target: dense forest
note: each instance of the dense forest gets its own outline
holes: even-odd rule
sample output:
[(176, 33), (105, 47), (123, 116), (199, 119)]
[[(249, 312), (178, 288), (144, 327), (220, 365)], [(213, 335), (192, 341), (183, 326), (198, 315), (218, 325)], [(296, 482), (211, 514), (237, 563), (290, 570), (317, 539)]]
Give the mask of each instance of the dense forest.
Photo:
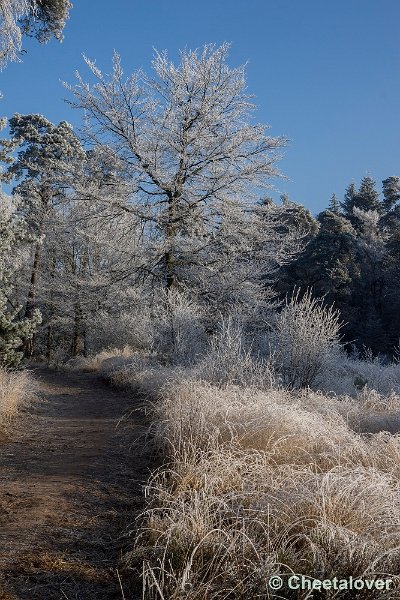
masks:
[[(339, 310), (344, 323), (343, 332), (347, 348), (365, 352), (372, 351), (373, 355), (386, 354), (392, 356), (399, 342), (400, 332), (398, 288), (400, 279), (400, 177), (390, 176), (382, 182), (382, 197), (378, 192), (374, 181), (366, 175), (362, 180), (358, 190), (353, 182), (349, 185), (342, 200), (333, 195), (327, 208), (313, 220), (307, 214), (307, 219), (313, 224), (308, 245), (300, 255), (281, 270), (279, 283), (276, 289), (281, 293), (288, 293), (296, 286), (311, 288), (317, 296), (323, 296), (329, 304), (333, 303)], [(296, 207), (297, 214), (303, 214), (300, 207)]]
[[(230, 315), (255, 330), (268, 330), (272, 315), (297, 288), (302, 296), (307, 290), (339, 310), (347, 350), (394, 356), (400, 336), (398, 285), (400, 269), (400, 177), (392, 176), (384, 180), (381, 198), (370, 176), (364, 177), (358, 189), (350, 183), (341, 201), (333, 194), (327, 209), (314, 218), (307, 209), (284, 196), (278, 205), (265, 195), (260, 201), (260, 185), (275, 175), (274, 152), (285, 143), (282, 139), (265, 137), (261, 130), (247, 124), (238, 130), (231, 113), (244, 111), (244, 101), (238, 94), (238, 74), (225, 69), (231, 79), (226, 89), (210, 90), (211, 98), (223, 107), (214, 115), (210, 103), (200, 104), (206, 83), (196, 71), (205, 62), (210, 70), (222, 69), (219, 62), (226, 48), (198, 57), (187, 55), (172, 84), (165, 59), (158, 56), (156, 92), (168, 96), (164, 106), (144, 106), (135, 78), (123, 84), (119, 62), (115, 62), (113, 79), (92, 90), (81, 86), (77, 90), (79, 101), (92, 112), (95, 122), (87, 132), (92, 144), (84, 144), (65, 121), (55, 125), (40, 115), (14, 115), (9, 121), (8, 135), (1, 140), (2, 180), (11, 187), (11, 195), (2, 197), (1, 248), (2, 304), (2, 363), (15, 366), (22, 356), (64, 360), (75, 355), (92, 353), (110, 345), (126, 343), (136, 347), (157, 343), (155, 331), (174, 309), (174, 292), (182, 295), (196, 313), (206, 335), (216, 332), (221, 315)], [(195, 74), (199, 88), (187, 93), (186, 86)], [(148, 111), (147, 118), (130, 116), (133, 110)]]
[[(227, 44), (219, 48), (205, 46), (202, 53), (184, 52), (178, 67), (169, 62), (166, 54), (156, 54), (153, 64), (155, 76), (138, 71), (125, 79), (119, 57), (115, 54), (112, 75), (105, 75), (87, 59), (92, 83), (86, 83), (79, 74), (77, 85), (70, 87), (70, 105), (85, 111), (85, 127), (79, 137), (65, 120), (55, 125), (40, 114), (15, 115), (3, 121), (4, 135), (1, 144), (2, 179), (10, 195), (2, 195), (1, 235), (1, 362), (16, 367), (22, 356), (64, 360), (73, 355), (93, 353), (108, 345), (126, 343), (141, 347), (160, 344), (160, 322), (171, 318), (178, 293), (190, 304), (206, 337), (218, 330), (221, 315), (230, 316), (252, 332), (270, 331), (274, 313), (282, 308), (286, 298), (310, 293), (340, 311), (342, 339), (348, 352), (396, 357), (400, 335), (398, 287), (400, 263), (400, 177), (391, 175), (382, 182), (382, 196), (369, 176), (350, 184), (340, 200), (334, 193), (327, 208), (314, 218), (306, 208), (283, 195), (277, 205), (267, 194), (280, 172), (275, 168), (286, 139), (268, 136), (266, 127), (253, 123), (253, 106), (245, 91), (245, 71), (227, 67)], [(67, 0), (38, 2), (2, 2), (3, 66), (21, 51), (22, 36), (32, 36), (44, 43), (52, 37), (60, 39), (71, 5)]]

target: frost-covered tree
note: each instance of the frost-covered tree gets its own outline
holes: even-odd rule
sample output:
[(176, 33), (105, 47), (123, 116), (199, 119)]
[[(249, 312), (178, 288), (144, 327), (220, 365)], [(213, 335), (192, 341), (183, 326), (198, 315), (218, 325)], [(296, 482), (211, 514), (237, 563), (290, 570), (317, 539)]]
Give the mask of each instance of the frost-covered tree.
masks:
[[(85, 157), (80, 143), (69, 124), (63, 121), (58, 125), (53, 124), (41, 115), (22, 115), (16, 114), (9, 121), (11, 138), (0, 140), (0, 157), (8, 166), (2, 175), (2, 179), (8, 182), (17, 181), (12, 191), (20, 196), (19, 211), (24, 217), (30, 231), (39, 241), (34, 245), (29, 287), (25, 307), (25, 317), (31, 317), (36, 305), (37, 288), (43, 253), (47, 253), (46, 261), (51, 247), (51, 242), (58, 234), (59, 215), (66, 198), (66, 191), (71, 187), (75, 175)], [(53, 271), (49, 265), (48, 273)], [(42, 237), (46, 242), (42, 245)]]
[(371, 210), (365, 211), (356, 207), (352, 209), (359, 225), (358, 243), (360, 262), (360, 278), (353, 292), (353, 298), (359, 309), (354, 328), (360, 341), (375, 352), (386, 350), (385, 335), (383, 324), (383, 319), (385, 295), (386, 234), (380, 229), (380, 215), (377, 210)]
[(318, 214), (319, 229), (301, 255), (281, 269), (275, 288), (283, 297), (297, 287), (312, 289), (315, 296), (324, 296), (329, 304), (333, 303), (340, 311), (343, 322), (343, 336), (347, 342), (356, 343), (360, 351), (365, 345), (375, 352), (389, 352), (397, 342), (400, 332), (398, 285), (400, 273), (400, 260), (399, 243), (400, 237), (399, 178), (393, 176), (383, 180), (383, 202), (379, 197), (373, 181), (367, 177), (363, 179), (358, 192), (353, 182), (346, 190), (344, 202), (339, 204), (344, 211), (338, 211), (337, 200), (332, 196), (329, 209)]
[(16, 283), (16, 279), (23, 256), (23, 250), (29, 240), (26, 224), (16, 212), (16, 206), (11, 198), (1, 194), (0, 199), (0, 365), (9, 368), (17, 367), (23, 355), (21, 350), (25, 340), (31, 339), (37, 326), (41, 320), (41, 316), (38, 310), (33, 311), (29, 318), (20, 318), (21, 305), (15, 304), (15, 297), (14, 292)]
[(384, 213), (381, 217), (380, 226), (388, 231), (389, 235), (390, 234), (398, 229), (400, 225), (400, 177), (396, 176), (391, 176), (382, 181), (383, 197), (383, 205)]
[(396, 176), (392, 176), (387, 178), (382, 182), (383, 190), (383, 194), (384, 198), (383, 203), (385, 211), (389, 212), (396, 208), (399, 208), (398, 202), (400, 201), (400, 177)]
[(360, 275), (358, 245), (356, 232), (349, 222), (343, 217), (329, 210), (325, 210), (318, 215), (317, 220), (318, 227), (317, 231), (303, 253), (295, 260), (291, 262), (282, 270), (277, 287), (283, 295), (291, 292), (295, 288), (299, 286), (312, 289), (315, 295), (325, 297), (328, 303), (332, 303), (344, 313), (347, 321), (352, 311), (351, 302), (353, 287)]
[(346, 218), (351, 218), (354, 205), (355, 205), (357, 192), (356, 187), (354, 181), (348, 185), (345, 191), (344, 198), (340, 205)]
[(0, 28), (1, 66), (4, 67), (8, 60), (15, 60), (18, 56), (21, 46), (21, 41), (22, 37), (21, 30), (18, 24), (18, 20), (25, 14), (29, 6), (28, 0), (1, 0), (0, 5), (1, 23)]
[(8, 61), (17, 60), (20, 53), (23, 35), (33, 36), (42, 43), (47, 42), (52, 36), (61, 41), (64, 27), (72, 4), (67, 0), (0, 0), (0, 67), (4, 67)]
[(354, 206), (364, 211), (377, 211), (378, 213), (382, 212), (382, 206), (381, 202), (379, 198), (379, 194), (375, 188), (375, 183), (370, 176), (365, 176), (361, 181), (359, 190), (357, 196), (357, 200)]
[(385, 271), (386, 287), (384, 296), (385, 302), (385, 311), (384, 318), (386, 326), (387, 337), (392, 346), (396, 346), (400, 337), (400, 301), (399, 292), (400, 270), (400, 218), (392, 220), (388, 234), (388, 239), (386, 244)]
[(280, 206), (273, 203), (263, 203), (250, 207), (244, 203), (225, 201), (218, 211), (221, 218), (218, 228), (214, 228), (212, 236), (202, 248), (203, 257), (194, 265), (187, 264), (187, 280), (195, 279), (191, 287), (207, 302), (208, 307), (214, 306), (216, 310), (228, 314), (233, 310), (254, 319), (258, 311), (266, 307), (273, 295), (271, 287), (277, 276), (279, 269), (299, 254), (307, 243), (311, 225), (309, 221), (301, 218), (301, 207), (294, 208), (294, 202)]
[(379, 194), (375, 188), (375, 183), (370, 176), (366, 176), (361, 181), (360, 186), (357, 192), (354, 184), (350, 184), (346, 190), (344, 200), (342, 204), (344, 215), (352, 224), (357, 229), (361, 228), (361, 223), (354, 212), (354, 208), (360, 209), (365, 212), (370, 211), (377, 211), (380, 215), (383, 210), (383, 205), (379, 198)]
[(73, 106), (85, 109), (90, 127), (86, 135), (114, 160), (131, 189), (130, 202), (123, 207), (143, 223), (143, 232), (151, 242), (147, 270), (160, 278), (166, 288), (170, 289), (186, 279), (187, 265), (204, 267), (205, 247), (214, 241), (224, 219), (225, 207), (256, 198), (278, 172), (274, 166), (278, 157), (277, 152), (285, 143), (284, 138), (268, 137), (265, 126), (252, 123), (250, 116), (253, 106), (245, 90), (245, 76), (243, 67), (232, 69), (227, 63), (228, 44), (217, 48), (209, 44), (201, 51), (181, 51), (180, 63), (176, 66), (168, 60), (166, 53), (157, 53), (153, 62), (154, 77), (138, 72), (124, 78), (119, 56), (114, 56), (113, 71), (110, 76), (103, 75), (93, 62), (86, 60), (95, 79), (93, 84), (85, 83), (80, 75), (78, 85), (71, 88), (75, 95)]
[(339, 215), (341, 214), (341, 210), (340, 203), (335, 193), (331, 196), (328, 208), (330, 211), (338, 215)]

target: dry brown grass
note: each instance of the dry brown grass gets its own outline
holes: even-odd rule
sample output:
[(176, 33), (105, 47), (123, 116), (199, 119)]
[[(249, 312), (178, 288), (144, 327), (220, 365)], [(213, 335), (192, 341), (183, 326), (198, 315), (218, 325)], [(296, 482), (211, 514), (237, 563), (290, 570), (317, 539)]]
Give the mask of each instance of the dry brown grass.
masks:
[[(392, 421), (399, 423), (400, 398), (393, 394), (385, 399), (371, 390), (364, 390), (358, 399), (329, 397), (310, 391), (295, 393), (279, 390), (262, 391), (231, 386), (222, 389), (203, 382), (184, 379), (182, 373), (162, 387), (148, 372), (143, 378), (147, 386), (154, 384), (154, 433), (156, 442), (169, 459), (170, 465), (154, 474), (147, 487), (148, 507), (142, 518), (142, 529), (127, 563), (143, 568), (144, 599), (149, 600), (232, 600), (246, 600), (250, 598), (306, 598), (308, 593), (283, 589), (276, 594), (267, 588), (269, 575), (295, 573), (323, 579), (370, 576), (400, 572), (400, 435), (383, 431), (381, 426)], [(359, 598), (397, 598), (395, 590), (371, 592)], [(332, 598), (354, 598), (354, 592), (336, 591)]]
[(111, 359), (125, 359), (130, 357), (134, 354), (134, 350), (130, 346), (126, 345), (122, 348), (108, 348), (96, 354), (85, 357), (81, 356), (71, 359), (66, 363), (64, 364), (63, 369), (69, 371), (97, 372), (100, 371), (104, 362)]
[(0, 430), (4, 430), (15, 418), (22, 407), (26, 406), (30, 399), (34, 396), (36, 389), (35, 383), (29, 372), (25, 371), (14, 372), (10, 372), (0, 369)]
[(60, 572), (66, 576), (77, 577), (83, 577), (89, 580), (104, 580), (104, 573), (100, 573), (96, 568), (83, 560), (77, 561), (65, 555), (45, 550), (39, 550), (36, 552), (27, 552), (21, 555), (17, 567), (19, 573), (25, 573), (29, 574), (36, 573), (41, 574), (45, 572), (51, 573), (53, 576)]
[[(310, 593), (283, 589), (276, 593), (268, 589), (268, 577), (272, 575), (304, 574), (321, 579), (333, 578), (386, 576), (400, 572), (400, 396), (393, 391), (394, 366), (379, 375), (379, 390), (389, 390), (384, 395), (367, 386), (360, 392), (337, 396), (307, 389), (295, 392), (273, 387), (273, 377), (252, 372), (240, 386), (237, 377), (221, 377), (223, 361), (192, 368), (161, 365), (154, 354), (111, 352), (95, 357), (94, 364), (118, 386), (138, 391), (151, 400), (153, 440), (158, 450), (167, 458), (168, 464), (153, 475), (146, 488), (147, 508), (141, 516), (141, 528), (132, 552), (126, 556), (126, 567), (139, 569), (143, 574), (143, 600), (247, 600), (251, 598), (310, 598)], [(399, 588), (364, 592), (357, 598), (400, 598)], [(318, 597), (354, 598), (354, 590), (330, 592)]]
[(1, 600), (19, 600), (17, 596), (14, 594), (8, 591), (3, 587), (0, 584), (0, 596)]

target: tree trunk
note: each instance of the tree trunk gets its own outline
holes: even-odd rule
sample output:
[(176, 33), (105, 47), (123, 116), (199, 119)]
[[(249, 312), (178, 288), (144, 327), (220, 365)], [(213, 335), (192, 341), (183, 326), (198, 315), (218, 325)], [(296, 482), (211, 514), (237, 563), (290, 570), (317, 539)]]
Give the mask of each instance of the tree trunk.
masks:
[(47, 364), (49, 364), (51, 359), (52, 346), (53, 336), (52, 325), (48, 325), (47, 329), (46, 348), (46, 355), (45, 353)]
[[(40, 268), (41, 248), (40, 244), (36, 244), (33, 264), (30, 281), (30, 285), (25, 310), (24, 318), (31, 318), (35, 307), (35, 301), (36, 287)], [(24, 341), (23, 351), (26, 358), (31, 358), (33, 354), (34, 337), (31, 338)]]
[(82, 344), (81, 341), (81, 329), (82, 313), (81, 308), (79, 302), (76, 302), (74, 306), (74, 326), (72, 342), (71, 347), (71, 352), (73, 357), (76, 357), (80, 352)]
[(167, 249), (165, 253), (166, 275), (166, 287), (167, 291), (171, 290), (176, 284), (175, 262), (174, 249), (174, 241), (176, 233), (176, 198), (172, 193), (168, 197), (168, 217), (166, 233)]
[(50, 276), (51, 280), (49, 301), (50, 307), (48, 318), (48, 323), (46, 341), (46, 350), (45, 354), (48, 365), (50, 363), (53, 346), (53, 327), (51, 323), (54, 315), (53, 303), (54, 297), (54, 292), (53, 294), (54, 286), (54, 281), (56, 269), (56, 260), (57, 259), (53, 258)]

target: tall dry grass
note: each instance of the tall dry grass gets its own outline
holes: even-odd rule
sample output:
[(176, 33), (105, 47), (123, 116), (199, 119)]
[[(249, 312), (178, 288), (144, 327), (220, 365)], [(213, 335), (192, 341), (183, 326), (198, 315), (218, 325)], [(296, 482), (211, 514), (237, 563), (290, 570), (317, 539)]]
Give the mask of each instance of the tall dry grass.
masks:
[(27, 371), (9, 372), (0, 368), (0, 430), (4, 430), (12, 421), (17, 415), (20, 409), (27, 405), (27, 404), (34, 394), (36, 387), (32, 377)]
[(109, 347), (95, 354), (87, 356), (80, 356), (69, 359), (63, 366), (63, 369), (69, 371), (100, 372), (105, 362), (112, 360), (116, 361), (116, 366), (120, 366), (122, 361), (130, 357), (134, 354), (134, 350), (129, 345), (125, 345), (123, 348), (113, 347)]
[[(311, 391), (259, 390), (230, 385), (223, 388), (193, 379), (185, 379), (181, 371), (163, 387), (154, 379), (158, 399), (153, 404), (153, 435), (158, 446), (168, 458), (168, 465), (153, 475), (146, 489), (148, 507), (142, 516), (142, 527), (133, 550), (127, 557), (127, 564), (143, 570), (143, 597), (147, 600), (205, 600), (265, 598), (309, 598), (309, 592), (282, 588), (278, 594), (267, 588), (270, 575), (295, 573), (320, 578), (372, 577), (387, 573), (396, 574), (400, 568), (400, 435), (381, 430), (394, 415), (400, 425), (400, 397), (383, 398), (373, 391), (364, 390), (358, 399), (329, 397)], [(397, 590), (363, 592), (358, 598), (396, 598)], [(353, 598), (355, 592), (342, 590), (322, 597)], [(147, 387), (151, 387), (151, 372), (144, 376)]]
[[(143, 579), (143, 600), (248, 600), (252, 598), (311, 598), (310, 592), (283, 588), (277, 592), (268, 588), (268, 577), (279, 574), (286, 581), (289, 574), (307, 575), (317, 579), (390, 577), (398, 583), (396, 576), (400, 571), (400, 365), (349, 359), (340, 353), (332, 353), (315, 379), (315, 389), (290, 390), (282, 388), (270, 362), (263, 362), (249, 353), (236, 330), (228, 327), (195, 364), (185, 367), (164, 362), (152, 353), (112, 354), (95, 360), (96, 368), (117, 384), (146, 395), (153, 422), (151, 428), (153, 443), (166, 459), (166, 465), (151, 476), (146, 489), (146, 509), (140, 517), (140, 528), (132, 551), (126, 555), (127, 568), (141, 571)], [(400, 587), (386, 590), (331, 590), (312, 597), (329, 598), (400, 598)]]

